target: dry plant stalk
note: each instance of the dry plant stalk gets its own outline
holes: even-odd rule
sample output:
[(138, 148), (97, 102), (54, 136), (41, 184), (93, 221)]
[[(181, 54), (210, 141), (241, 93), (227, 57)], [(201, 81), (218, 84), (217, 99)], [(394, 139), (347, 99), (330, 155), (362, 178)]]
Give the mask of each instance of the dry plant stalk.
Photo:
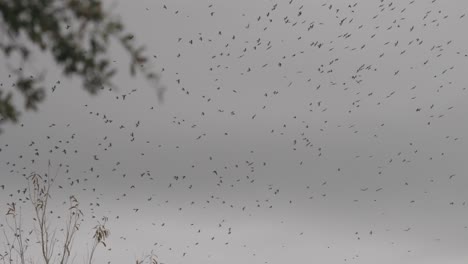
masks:
[(70, 201), (69, 215), (68, 220), (66, 224), (66, 230), (65, 237), (62, 254), (62, 257), (59, 264), (64, 264), (68, 263), (69, 258), (71, 254), (71, 249), (75, 234), (79, 229), (79, 221), (83, 214), (79, 208), (79, 204), (77, 199), (73, 195), (69, 197)]
[[(33, 213), (34, 229), (29, 232), (29, 235), (35, 231), (37, 236), (37, 243), (40, 247), (41, 257), (45, 264), (50, 264), (54, 263), (63, 264), (67, 264), (70, 258), (74, 240), (76, 233), (79, 229), (80, 224), (83, 214), (79, 207), (79, 203), (75, 196), (70, 196), (69, 201), (68, 216), (65, 223), (64, 237), (58, 253), (54, 255), (54, 251), (58, 248), (56, 236), (57, 227), (52, 230), (49, 216), (53, 213), (48, 208), (51, 189), (58, 174), (58, 169), (55, 177), (50, 177), (50, 163), (49, 161), (48, 173), (43, 176), (33, 173), (27, 177), (27, 187), (24, 192), (28, 191), (28, 198), (33, 208)], [(24, 237), (24, 231), (22, 227), (22, 222), (21, 213), (17, 213), (16, 203), (7, 204), (8, 210), (6, 214), (6, 222), (12, 235), (8, 236), (7, 231), (3, 230), (4, 237), (6, 242), (5, 247), (6, 251), (0, 255), (0, 263), (7, 264), (19, 263), (26, 264), (26, 252), (29, 247), (29, 239)], [(105, 246), (104, 240), (109, 234), (109, 230), (98, 229), (95, 235), (98, 244), (102, 242)], [(34, 263), (31, 259), (28, 263)], [(92, 263), (90, 258), (89, 263)]]
[[(27, 188), (22, 192), (27, 194), (26, 200), (29, 200), (33, 208), (34, 215), (32, 219), (34, 223), (33, 229), (25, 234), (22, 221), (21, 208), (18, 210), (14, 202), (7, 204), (8, 208), (6, 215), (6, 222), (10, 235), (3, 229), (5, 251), (0, 256), (0, 264), (32, 264), (36, 262), (32, 259), (26, 260), (26, 253), (30, 246), (30, 240), (28, 236), (35, 232), (40, 249), (42, 261), (46, 264), (68, 264), (70, 258), (74, 240), (76, 233), (79, 229), (83, 214), (79, 207), (79, 203), (75, 196), (70, 196), (69, 201), (68, 216), (65, 223), (64, 237), (60, 246), (56, 243), (61, 241), (56, 238), (57, 228), (52, 229), (49, 216), (53, 213), (48, 208), (49, 202), (51, 197), (50, 193), (58, 174), (58, 170), (54, 177), (50, 177), (50, 169), (51, 165), (49, 161), (48, 169), (48, 173), (42, 176), (36, 173), (33, 173), (27, 177)], [(100, 222), (94, 228), (93, 244), (90, 252), (84, 261), (87, 264), (92, 264), (95, 251), (100, 243), (106, 248), (106, 239), (110, 236), (110, 231), (105, 225), (108, 219), (104, 216), (102, 225)], [(159, 264), (155, 254), (152, 252), (141, 258), (136, 260), (136, 264)], [(58, 249), (58, 254), (53, 252)]]
[(105, 226), (105, 224), (107, 220), (107, 218), (104, 218), (104, 223), (102, 224), (99, 223), (95, 228), (95, 233), (93, 237), (94, 239), (94, 243), (92, 247), (91, 253), (88, 260), (88, 264), (92, 264), (92, 262), (95, 250), (100, 243), (101, 243), (106, 247), (105, 239), (110, 235), (110, 231)]
[(11, 203), (7, 204), (8, 208), (6, 215), (11, 217), (13, 223), (9, 223), (8, 217), (6, 223), (13, 235), (13, 239), (11, 242), (4, 229), (3, 232), (6, 242), (6, 249), (7, 249), (3, 255), (0, 254), (3, 263), (14, 263), (13, 254), (11, 253), (15, 252), (19, 257), (19, 261), (21, 264), (25, 264), (25, 253), (29, 245), (28, 244), (29, 240), (25, 241), (23, 235), (23, 231), (21, 228), (22, 223), (21, 218), (21, 213), (19, 213), (19, 218), (15, 203)]
[(136, 259), (136, 264), (142, 264), (146, 262), (148, 262), (150, 264), (158, 264), (157, 259), (157, 258), (156, 254), (152, 251), (148, 254), (145, 256), (141, 258), (141, 260)]
[(53, 251), (55, 244), (55, 229), (51, 234), (50, 225), (48, 219), (47, 207), (50, 195), (50, 188), (52, 187), (54, 179), (49, 179), (48, 174), (43, 177), (36, 173), (32, 173), (28, 178), (28, 191), (30, 202), (32, 203), (36, 217), (32, 219), (37, 223), (41, 249), (43, 259), (45, 264), (49, 264), (52, 257)]

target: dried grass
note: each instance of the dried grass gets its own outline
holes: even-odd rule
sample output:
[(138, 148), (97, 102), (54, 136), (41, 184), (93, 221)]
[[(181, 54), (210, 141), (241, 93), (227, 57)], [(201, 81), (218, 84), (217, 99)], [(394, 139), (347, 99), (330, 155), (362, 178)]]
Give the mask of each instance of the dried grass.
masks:
[[(47, 174), (41, 175), (34, 173), (26, 177), (28, 197), (27, 198), (32, 206), (33, 220), (33, 228), (25, 234), (25, 228), (23, 224), (21, 211), (14, 202), (7, 204), (6, 225), (3, 229), (3, 233), (5, 241), (4, 246), (5, 250), (0, 256), (0, 264), (34, 264), (38, 263), (51, 264), (68, 264), (73, 251), (74, 239), (82, 221), (83, 213), (80, 209), (80, 205), (76, 197), (72, 194), (69, 198), (69, 205), (65, 222), (65, 228), (60, 230), (63, 236), (63, 240), (56, 239), (57, 235), (57, 228), (52, 229), (51, 224), (50, 217), (52, 213), (48, 208), (51, 197), (51, 191), (58, 174), (58, 169), (54, 177), (50, 177), (50, 169), (51, 165), (49, 161)], [(108, 219), (104, 217), (94, 228), (93, 242), (90, 252), (86, 257), (83, 263), (92, 264), (95, 251), (100, 244), (106, 247), (106, 240), (110, 235), (110, 231), (105, 225)], [(136, 264), (158, 264), (157, 256), (152, 252), (136, 260)], [(38, 261), (31, 257), (27, 258), (30, 247), (38, 244), (41, 256)], [(28, 237), (34, 232), (36, 235), (36, 240), (34, 244)]]

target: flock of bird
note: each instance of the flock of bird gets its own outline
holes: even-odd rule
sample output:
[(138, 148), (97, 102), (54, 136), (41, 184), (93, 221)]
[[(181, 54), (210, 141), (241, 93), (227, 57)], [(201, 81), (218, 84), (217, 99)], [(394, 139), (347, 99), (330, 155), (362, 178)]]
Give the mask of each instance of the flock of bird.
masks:
[[(460, 189), (463, 184), (463, 141), (467, 128), (460, 119), (466, 111), (467, 83), (463, 78), (468, 66), (468, 39), (453, 29), (468, 26), (465, 13), (468, 5), (458, 9), (451, 3), (433, 0), (389, 1), (308, 1), (290, 0), (257, 3), (240, 11), (230, 4), (214, 2), (195, 7), (188, 3), (158, 3), (126, 10), (140, 15), (138, 23), (150, 23), (157, 18), (175, 23), (166, 31), (167, 24), (154, 26), (162, 30), (156, 41), (152, 58), (169, 90), (160, 105), (145, 86), (114, 89), (104, 87), (98, 96), (77, 101), (68, 95), (71, 89), (65, 80), (54, 81), (43, 110), (23, 116), (20, 124), (8, 127), (0, 137), (0, 200), (25, 202), (24, 178), (34, 171), (45, 174), (49, 159), (58, 171), (57, 196), (74, 194), (81, 203), (85, 217), (92, 223), (107, 216), (112, 234), (105, 263), (121, 263), (118, 256), (132, 255), (134, 250), (154, 248), (164, 263), (279, 263), (286, 261), (332, 263), (387, 263), (365, 248), (377, 244), (388, 250), (388, 261), (408, 263), (427, 253), (419, 246), (403, 243), (419, 228), (418, 238), (438, 244), (451, 239), (436, 231), (433, 236), (405, 215), (430, 217), (432, 208), (454, 216), (467, 207)], [(454, 233), (467, 237), (465, 224), (453, 223)], [(13, 78), (2, 76), (2, 87), (12, 86)], [(145, 27), (135, 33), (149, 42)], [(315, 253), (328, 257), (314, 260)], [(328, 236), (336, 226), (337, 236)], [(114, 62), (123, 65), (123, 56)], [(345, 251), (330, 251), (341, 246)]]

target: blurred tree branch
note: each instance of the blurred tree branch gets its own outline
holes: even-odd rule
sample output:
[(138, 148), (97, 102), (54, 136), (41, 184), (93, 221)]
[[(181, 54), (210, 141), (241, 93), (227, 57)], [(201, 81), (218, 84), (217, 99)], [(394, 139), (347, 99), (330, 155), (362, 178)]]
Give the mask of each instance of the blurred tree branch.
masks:
[[(32, 52), (30, 45), (37, 47), (42, 51), (50, 53), (55, 63), (62, 68), (65, 76), (77, 76), (83, 81), (83, 88), (92, 94), (96, 94), (103, 86), (113, 86), (112, 78), (116, 73), (116, 69), (111, 66), (109, 55), (110, 41), (117, 41), (130, 56), (130, 74), (134, 77), (138, 71), (147, 79), (156, 85), (158, 81), (158, 75), (145, 65), (149, 60), (144, 54), (145, 46), (137, 46), (133, 35), (125, 31), (124, 25), (119, 18), (109, 11), (105, 11), (101, 0), (0, 0), (0, 50), (7, 59), (17, 54), (22, 62), (28, 61)], [(0, 86), (0, 125), (4, 122), (17, 122), (21, 112), (19, 107), (14, 105), (12, 99), (15, 92), (22, 95), (25, 110), (37, 110), (38, 104), (42, 102), (45, 97), (44, 87), (40, 85), (42, 78), (26, 77), (21, 68), (13, 72), (16, 78), (13, 91), (5, 91), (4, 87)], [(157, 96), (162, 96), (159, 91)]]

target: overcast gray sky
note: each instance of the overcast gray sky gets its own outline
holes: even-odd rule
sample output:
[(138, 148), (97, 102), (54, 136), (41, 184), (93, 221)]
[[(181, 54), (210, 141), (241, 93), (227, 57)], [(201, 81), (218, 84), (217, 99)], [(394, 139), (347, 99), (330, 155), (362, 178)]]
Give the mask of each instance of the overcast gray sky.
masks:
[[(54, 170), (62, 164), (58, 181), (63, 188), (53, 190), (58, 204), (71, 193), (77, 196), (85, 213), (85, 222), (78, 242), (90, 241), (96, 220), (107, 215), (111, 235), (107, 249), (97, 252), (97, 263), (131, 263), (140, 255), (153, 249), (162, 263), (384, 263), (466, 263), (468, 259), (467, 162), (468, 65), (467, 2), (463, 0), (339, 1), (278, 1), (270, 0), (204, 1), (117, 1), (116, 10), (140, 43), (144, 43), (167, 90), (163, 104), (159, 104), (155, 92), (145, 80), (128, 76), (128, 56), (117, 45), (110, 48), (119, 72), (117, 76), (118, 91), (103, 90), (96, 98), (87, 94), (76, 79), (66, 79), (46, 55), (37, 54), (32, 68), (47, 69), (48, 97), (38, 113), (25, 113), (17, 126), (6, 126), (0, 140), (1, 201), (4, 211), (7, 202), (19, 199), (15, 191), (26, 186), (21, 174), (46, 173), (49, 159)], [(5, 86), (12, 82), (4, 65), (0, 65), (0, 77)], [(54, 93), (50, 89), (60, 80)]]

